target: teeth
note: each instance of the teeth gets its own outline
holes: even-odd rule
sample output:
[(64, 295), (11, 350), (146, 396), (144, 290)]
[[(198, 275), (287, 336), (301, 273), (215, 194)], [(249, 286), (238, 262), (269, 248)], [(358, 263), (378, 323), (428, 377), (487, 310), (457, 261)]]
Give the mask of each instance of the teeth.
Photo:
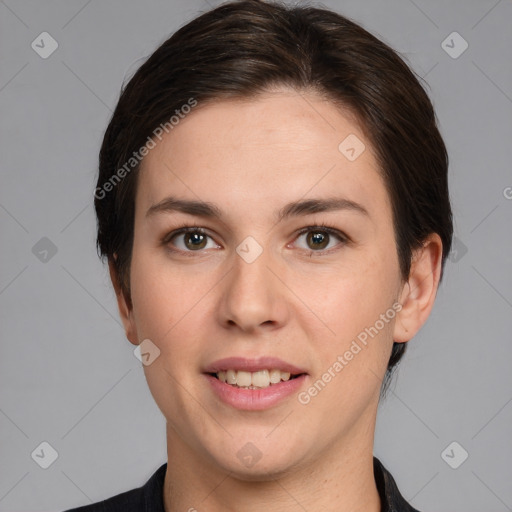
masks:
[[(251, 376), (251, 381), (250, 385), (261, 388), (270, 386), (270, 379), (268, 370), (262, 370), (260, 371), (247, 374)], [(236, 381), (239, 382), (239, 376)]]
[(242, 387), (246, 387), (251, 386), (251, 374), (250, 372), (242, 371), (238, 371), (236, 377), (236, 382), (237, 386)]
[(236, 385), (237, 381), (237, 372), (233, 370), (228, 370), (226, 374), (227, 375), (227, 379), (226, 381), (227, 383), (232, 385)]
[(279, 370), (273, 369), (275, 370), (271, 370), (270, 375), (270, 381), (272, 384), (276, 384), (280, 382), (281, 378), (281, 371)]
[(262, 388), (266, 388), (281, 381), (288, 381), (291, 376), (289, 372), (283, 372), (277, 369), (266, 370), (261, 370), (254, 372), (230, 370), (224, 371), (220, 371), (216, 374), (219, 380), (235, 386), (251, 389)]

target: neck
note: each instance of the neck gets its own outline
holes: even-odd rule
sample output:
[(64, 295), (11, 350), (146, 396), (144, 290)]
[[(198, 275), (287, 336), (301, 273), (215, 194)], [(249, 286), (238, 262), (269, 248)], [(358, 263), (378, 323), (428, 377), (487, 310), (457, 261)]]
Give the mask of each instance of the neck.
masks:
[(368, 429), (348, 443), (346, 439), (337, 446), (330, 445), (323, 453), (317, 454), (316, 460), (309, 460), (283, 473), (265, 475), (264, 480), (244, 480), (215, 464), (212, 460), (192, 449), (168, 425), (167, 429), (168, 463), (164, 486), (164, 504), (166, 512), (176, 512), (180, 511), (199, 512), (206, 510), (210, 512), (237, 512), (243, 508), (244, 512), (254, 512), (277, 507), (282, 512), (294, 511), (323, 512), (381, 512), (381, 504), (373, 473), (373, 429)]

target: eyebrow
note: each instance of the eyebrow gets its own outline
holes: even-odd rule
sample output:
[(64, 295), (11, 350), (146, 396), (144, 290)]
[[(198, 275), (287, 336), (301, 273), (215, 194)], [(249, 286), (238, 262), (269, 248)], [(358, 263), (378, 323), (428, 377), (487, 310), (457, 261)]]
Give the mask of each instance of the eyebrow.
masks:
[[(369, 217), (369, 213), (361, 204), (345, 198), (314, 198), (291, 202), (286, 205), (275, 214), (278, 222), (290, 217), (325, 212), (344, 210), (354, 211)], [(211, 203), (198, 200), (190, 200), (180, 199), (173, 197), (168, 197), (151, 206), (146, 213), (146, 217), (152, 216), (158, 213), (167, 213), (176, 211), (191, 215), (209, 218), (222, 219), (222, 211), (215, 205)]]

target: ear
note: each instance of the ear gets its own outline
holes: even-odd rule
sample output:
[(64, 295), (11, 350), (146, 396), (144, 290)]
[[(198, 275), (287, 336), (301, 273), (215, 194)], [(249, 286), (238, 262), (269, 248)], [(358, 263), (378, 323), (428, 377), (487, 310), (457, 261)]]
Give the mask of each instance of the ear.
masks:
[(115, 267), (114, 260), (110, 260), (108, 261), (110, 277), (115, 291), (120, 315), (124, 327), (127, 339), (134, 345), (138, 345), (139, 343), (136, 326), (133, 314), (133, 309), (131, 299), (122, 289), (117, 271)]
[(396, 320), (394, 328), (394, 341), (398, 343), (406, 342), (415, 336), (427, 319), (433, 307), (441, 275), (442, 249), (442, 240), (436, 232), (427, 237), (422, 246), (414, 251), (408, 280), (402, 288), (399, 302), (403, 307), (396, 316)]

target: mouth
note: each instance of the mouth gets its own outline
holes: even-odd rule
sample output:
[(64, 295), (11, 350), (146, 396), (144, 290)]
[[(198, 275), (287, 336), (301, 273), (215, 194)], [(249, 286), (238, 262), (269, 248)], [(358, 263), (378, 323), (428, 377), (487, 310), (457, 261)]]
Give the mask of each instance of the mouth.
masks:
[(249, 389), (264, 389), (299, 377), (306, 373), (296, 373), (294, 374), (275, 368), (273, 369), (264, 369), (252, 372), (240, 370), (231, 369), (208, 373), (208, 374), (222, 382), (238, 388)]
[(237, 388), (250, 389), (263, 389), (296, 379), (307, 374), (305, 370), (275, 357), (260, 357), (256, 359), (251, 359), (240, 357), (230, 357), (215, 362), (211, 364), (204, 369), (204, 373), (216, 379), (221, 382)]
[(212, 364), (203, 369), (203, 374), (214, 397), (227, 406), (243, 411), (263, 411), (284, 404), (308, 384), (309, 375), (305, 370), (276, 358), (264, 357), (257, 359), (236, 358), (223, 359)]

